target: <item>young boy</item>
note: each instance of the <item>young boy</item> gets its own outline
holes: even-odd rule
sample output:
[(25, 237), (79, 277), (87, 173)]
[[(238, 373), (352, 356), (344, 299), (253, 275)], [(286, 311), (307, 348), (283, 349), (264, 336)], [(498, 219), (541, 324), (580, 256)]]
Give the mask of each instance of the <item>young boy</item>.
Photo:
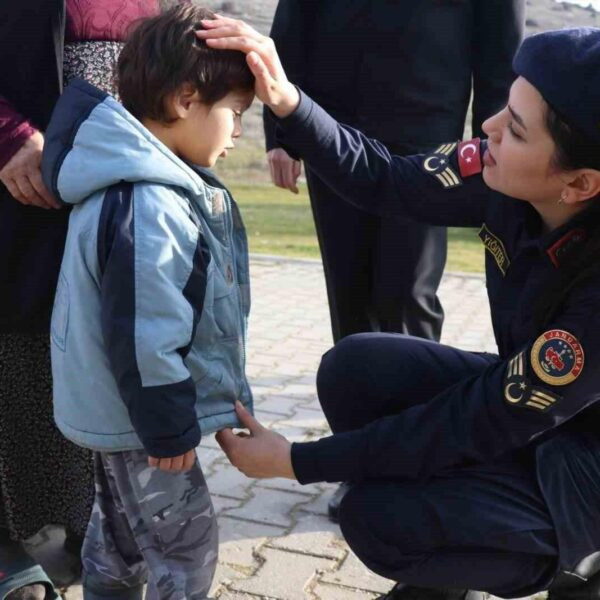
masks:
[(46, 185), (65, 203), (73, 206), (52, 319), (51, 335), (56, 423), (64, 435), (76, 443), (95, 450), (96, 498), (82, 553), (85, 599), (141, 599), (144, 581), (148, 583), (147, 598), (198, 599), (207, 597), (217, 560), (218, 538), (214, 513), (204, 478), (194, 452), (201, 435), (238, 424), (234, 409), (236, 399), (251, 408), (252, 397), (244, 372), (246, 323), (249, 307), (247, 242), (239, 211), (225, 188), (202, 167), (210, 167), (230, 150), (241, 133), (241, 117), (254, 98), (254, 80), (241, 53), (210, 50), (194, 33), (212, 13), (187, 4), (140, 23), (126, 44), (118, 63), (119, 91), (124, 106), (81, 80), (66, 89), (57, 106), (46, 135), (43, 170)]

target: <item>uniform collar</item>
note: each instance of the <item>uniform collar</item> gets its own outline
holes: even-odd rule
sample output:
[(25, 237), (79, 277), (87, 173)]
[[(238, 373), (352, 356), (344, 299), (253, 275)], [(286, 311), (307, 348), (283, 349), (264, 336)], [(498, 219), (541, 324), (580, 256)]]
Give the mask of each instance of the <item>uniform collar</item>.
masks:
[(563, 225), (543, 235), (539, 239), (539, 247), (541, 252), (545, 253), (548, 259), (554, 267), (558, 268), (568, 260), (574, 250), (575, 251), (587, 240), (589, 230), (597, 223), (600, 218), (600, 198), (596, 198), (591, 202), (590, 206), (576, 215)]

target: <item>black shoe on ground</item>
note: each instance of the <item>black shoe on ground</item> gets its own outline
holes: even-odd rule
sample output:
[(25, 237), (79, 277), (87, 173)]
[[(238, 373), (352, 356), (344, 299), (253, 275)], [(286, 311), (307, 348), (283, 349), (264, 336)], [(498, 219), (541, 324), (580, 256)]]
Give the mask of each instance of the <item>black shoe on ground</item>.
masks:
[(488, 597), (486, 593), (466, 590), (440, 590), (424, 588), (420, 588), (399, 583), (397, 583), (388, 593), (379, 597), (378, 600), (484, 600)]
[(573, 577), (573, 581), (569, 582), (566, 577), (556, 581), (550, 588), (547, 599), (550, 600), (600, 600), (600, 573), (597, 573), (586, 581), (578, 582)]
[(328, 504), (328, 514), (330, 521), (335, 523), (339, 523), (339, 511), (341, 502), (344, 497), (350, 489), (351, 485), (348, 483), (341, 483), (333, 494)]

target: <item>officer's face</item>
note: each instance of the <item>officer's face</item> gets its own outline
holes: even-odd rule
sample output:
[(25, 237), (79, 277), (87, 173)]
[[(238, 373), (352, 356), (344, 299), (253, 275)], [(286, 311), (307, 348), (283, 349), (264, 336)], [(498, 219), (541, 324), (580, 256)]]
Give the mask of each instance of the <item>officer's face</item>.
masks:
[(530, 202), (536, 207), (541, 208), (545, 205), (555, 204), (560, 197), (564, 184), (552, 162), (555, 150), (555, 145), (545, 124), (545, 117), (547, 106), (540, 93), (526, 80), (519, 77), (512, 86), (508, 106), (484, 123), (482, 128), (489, 138), (488, 152), (484, 155), (484, 164), (483, 177), (487, 185), (493, 189), (512, 197)]

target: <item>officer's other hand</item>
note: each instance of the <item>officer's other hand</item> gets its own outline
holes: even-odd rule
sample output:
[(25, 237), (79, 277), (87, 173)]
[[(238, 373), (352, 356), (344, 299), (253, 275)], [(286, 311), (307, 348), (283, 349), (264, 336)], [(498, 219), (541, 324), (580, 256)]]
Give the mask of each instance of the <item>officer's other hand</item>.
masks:
[(250, 431), (234, 434), (231, 429), (223, 429), (217, 433), (216, 439), (232, 464), (248, 477), (259, 478), (283, 477), (295, 479), (291, 461), (291, 444), (283, 436), (264, 427), (244, 408), (240, 402), (236, 402), (236, 412), (241, 422)]
[(278, 117), (283, 118), (290, 115), (298, 105), (300, 97), (297, 89), (288, 80), (277, 53), (273, 40), (261, 34), (242, 21), (217, 15), (216, 19), (203, 20), (202, 24), (205, 29), (196, 31), (197, 37), (206, 41), (207, 45), (215, 48), (243, 51), (247, 56), (247, 62), (256, 79), (255, 88), (257, 97), (271, 109)]
[(290, 190), (293, 194), (298, 194), (297, 181), (301, 173), (301, 162), (290, 157), (284, 149), (276, 148), (269, 151), (267, 155), (271, 176), (272, 182), (278, 187)]
[(148, 463), (150, 467), (154, 467), (164, 471), (173, 472), (178, 472), (187, 471), (193, 467), (196, 459), (196, 452), (194, 448), (181, 455), (170, 458), (159, 458), (148, 456)]
[(42, 180), (40, 167), (44, 140), (42, 133), (36, 132), (29, 138), (4, 166), (0, 171), (0, 179), (14, 198), (23, 204), (35, 206), (46, 209), (55, 208), (60, 208), (60, 204), (48, 190)]

